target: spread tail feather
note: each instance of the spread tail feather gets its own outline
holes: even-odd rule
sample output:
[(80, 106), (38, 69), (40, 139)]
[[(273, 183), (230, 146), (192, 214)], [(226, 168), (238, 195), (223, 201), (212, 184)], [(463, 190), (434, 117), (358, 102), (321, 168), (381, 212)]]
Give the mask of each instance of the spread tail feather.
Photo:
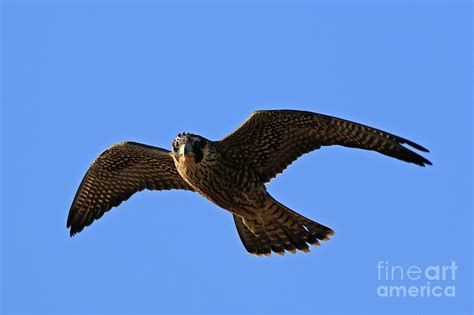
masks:
[(310, 251), (308, 244), (315, 246), (319, 246), (319, 240), (328, 240), (334, 233), (332, 229), (311, 220), (293, 211), (271, 198), (269, 205), (263, 210), (263, 220), (254, 219), (250, 220), (234, 214), (234, 219), (239, 235), (244, 246), (249, 253), (260, 256), (268, 256), (272, 251), (282, 256), (286, 250), (295, 253), (297, 249), (305, 253)]

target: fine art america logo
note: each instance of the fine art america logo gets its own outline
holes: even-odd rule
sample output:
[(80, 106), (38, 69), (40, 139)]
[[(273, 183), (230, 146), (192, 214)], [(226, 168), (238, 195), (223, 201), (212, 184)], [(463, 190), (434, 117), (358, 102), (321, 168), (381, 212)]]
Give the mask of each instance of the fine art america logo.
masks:
[(458, 268), (454, 260), (448, 265), (441, 265), (419, 266), (415, 265), (407, 266), (396, 265), (392, 264), (387, 261), (379, 261), (377, 265), (378, 280), (380, 284), (377, 288), (377, 295), (380, 297), (389, 298), (393, 297), (397, 298), (401, 297), (416, 298), (430, 298), (449, 297), (454, 298), (456, 293), (454, 284), (456, 277), (456, 271)]

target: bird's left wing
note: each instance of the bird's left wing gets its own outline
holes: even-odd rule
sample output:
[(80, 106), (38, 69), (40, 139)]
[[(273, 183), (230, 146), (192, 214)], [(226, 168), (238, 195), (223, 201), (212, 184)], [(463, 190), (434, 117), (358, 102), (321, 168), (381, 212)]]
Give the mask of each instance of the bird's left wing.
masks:
[(112, 146), (101, 154), (97, 158), (92, 164), (81, 182), (70, 209), (67, 221), (67, 226), (70, 230), (71, 236), (81, 231), (95, 220), (100, 218), (104, 213), (126, 200), (133, 194), (144, 189), (157, 190), (165, 190), (176, 189), (193, 190), (182, 178), (177, 171), (169, 151), (164, 149), (133, 142), (124, 142)]
[(428, 152), (428, 150), (417, 144), (408, 140), (380, 130), (357, 123), (334, 117), (310, 112), (293, 110), (263, 110), (254, 113), (235, 131), (218, 143), (223, 153), (228, 155), (234, 160), (239, 160), (250, 165), (258, 174), (263, 182), (269, 181), (300, 156), (313, 150), (318, 149), (322, 146), (338, 145), (375, 151), (401, 160), (422, 166), (426, 164), (431, 165), (430, 161), (402, 145), (406, 144), (421, 151)]

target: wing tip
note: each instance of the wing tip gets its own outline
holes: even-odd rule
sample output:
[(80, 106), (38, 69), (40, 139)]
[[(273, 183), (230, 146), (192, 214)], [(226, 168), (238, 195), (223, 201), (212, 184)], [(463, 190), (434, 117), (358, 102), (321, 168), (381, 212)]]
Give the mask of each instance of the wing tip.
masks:
[(423, 167), (427, 166), (431, 166), (434, 164), (432, 162), (426, 159), (425, 159)]
[[(398, 138), (397, 141), (399, 146), (403, 148), (404, 153), (405, 157), (401, 159), (414, 164), (424, 167), (434, 165), (431, 161), (410, 149), (413, 148), (420, 151), (427, 153), (431, 152), (426, 148), (416, 143), (403, 138)], [(412, 148), (408, 148), (407, 146), (409, 146)]]
[(66, 227), (68, 230), (69, 228), (69, 233), (70, 237), (72, 237), (83, 230), (85, 226), (86, 225), (81, 224), (80, 220), (78, 220), (78, 215), (77, 215), (79, 212), (77, 208), (74, 212), (72, 208), (71, 210), (67, 220)]
[(414, 158), (408, 161), (409, 162), (413, 163), (422, 167), (431, 166), (434, 164), (429, 160), (424, 157), (413, 152), (412, 153), (416, 155), (415, 156)]
[(70, 226), (69, 236), (72, 237), (73, 237), (84, 229), (84, 226), (73, 224), (71, 225)]
[(405, 143), (410, 146), (420, 151), (427, 153), (431, 152), (426, 148), (414, 142), (405, 139), (404, 138), (402, 143)]

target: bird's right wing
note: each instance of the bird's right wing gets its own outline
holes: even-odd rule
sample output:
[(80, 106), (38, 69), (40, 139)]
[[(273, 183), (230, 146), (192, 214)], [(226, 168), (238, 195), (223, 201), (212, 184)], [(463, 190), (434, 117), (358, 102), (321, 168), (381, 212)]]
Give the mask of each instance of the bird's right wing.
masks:
[(100, 218), (104, 213), (126, 200), (133, 194), (144, 189), (155, 190), (165, 190), (176, 189), (193, 190), (182, 178), (177, 171), (169, 151), (164, 149), (133, 142), (123, 142), (112, 146), (97, 157), (82, 180), (70, 209), (67, 221), (67, 226), (70, 230), (71, 236), (81, 231), (95, 220)]

